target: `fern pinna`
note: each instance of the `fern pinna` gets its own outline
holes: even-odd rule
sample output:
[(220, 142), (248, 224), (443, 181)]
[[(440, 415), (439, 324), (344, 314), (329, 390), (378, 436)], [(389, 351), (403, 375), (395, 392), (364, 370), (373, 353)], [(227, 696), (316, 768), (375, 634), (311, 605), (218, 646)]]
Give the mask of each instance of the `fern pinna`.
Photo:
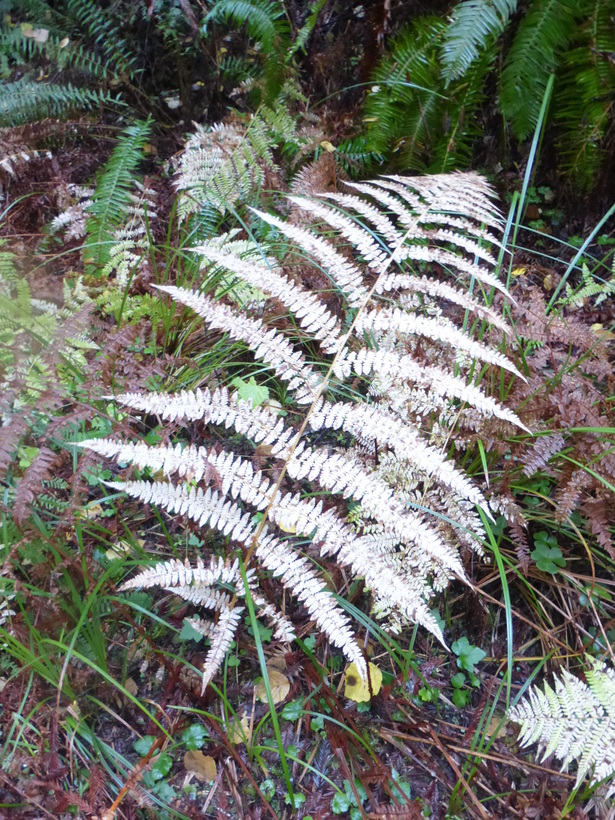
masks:
[[(246, 256), (246, 243), (227, 236), (197, 248), (206, 273), (202, 292), (167, 285), (158, 289), (203, 318), (209, 328), (244, 346), (285, 385), (286, 414), (277, 401), (256, 406), (223, 386), (171, 394), (125, 393), (115, 398), (123, 405), (158, 419), (230, 428), (258, 447), (258, 463), (241, 453), (179, 443), (156, 445), (93, 438), (82, 445), (104, 456), (164, 475), (170, 480), (110, 481), (109, 486), (217, 531), (226, 539), (226, 557), (211, 555), (193, 565), (174, 560), (156, 564), (125, 584), (125, 589), (160, 585), (203, 609), (214, 610), (216, 620), (192, 622), (212, 641), (204, 666), (204, 687), (216, 672), (240, 622), (241, 601), (248, 592), (241, 580), (240, 561), (247, 563), (249, 592), (257, 608), (272, 622), (281, 641), (293, 638), (293, 623), (260, 590), (257, 572), (265, 570), (277, 577), (303, 605), (320, 630), (366, 676), (366, 663), (347, 616), (313, 564), (316, 556), (333, 556), (371, 591), (374, 615), (393, 631), (415, 622), (444, 640), (429, 600), (454, 577), (465, 578), (460, 548), (481, 552), (482, 528), (477, 506), (489, 517), (489, 505), (481, 491), (445, 454), (457, 419), (467, 413), (470, 427), (477, 430), (483, 418), (523, 426), (513, 412), (493, 399), (471, 379), (477, 361), (519, 375), (513, 363), (491, 344), (472, 337), (465, 327), (487, 328), (501, 341), (510, 331), (482, 293), (507, 292), (493, 273), (500, 218), (487, 183), (473, 173), (435, 177), (387, 177), (314, 199), (288, 196), (292, 219), (254, 211), (254, 228), (294, 247), (280, 268), (266, 246)], [(241, 309), (231, 302), (232, 285), (220, 299), (214, 290), (222, 274), (261, 294)], [(308, 257), (317, 270), (309, 278), (326, 275), (329, 286), (319, 291), (302, 284)], [(263, 317), (263, 303), (282, 305), (288, 318), (271, 326)], [(463, 319), (462, 326), (452, 321), (457, 312)]]

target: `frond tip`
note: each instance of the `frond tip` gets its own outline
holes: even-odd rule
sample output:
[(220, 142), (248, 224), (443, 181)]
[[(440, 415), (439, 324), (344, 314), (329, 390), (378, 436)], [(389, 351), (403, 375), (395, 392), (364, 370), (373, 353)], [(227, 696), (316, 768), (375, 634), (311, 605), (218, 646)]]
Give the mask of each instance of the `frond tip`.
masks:
[(566, 670), (554, 682), (554, 689), (545, 683), (543, 692), (536, 687), (530, 689), (529, 696), (510, 710), (509, 718), (521, 726), (519, 738), (521, 747), (537, 742), (543, 760), (552, 754), (562, 761), (562, 769), (566, 768), (571, 761), (579, 761), (575, 789), (579, 786), (589, 771), (593, 770), (592, 785), (611, 777), (607, 796), (615, 795), (615, 783), (612, 779), (615, 774), (615, 670), (606, 667), (604, 663), (590, 658), (591, 668), (586, 671), (586, 684)]

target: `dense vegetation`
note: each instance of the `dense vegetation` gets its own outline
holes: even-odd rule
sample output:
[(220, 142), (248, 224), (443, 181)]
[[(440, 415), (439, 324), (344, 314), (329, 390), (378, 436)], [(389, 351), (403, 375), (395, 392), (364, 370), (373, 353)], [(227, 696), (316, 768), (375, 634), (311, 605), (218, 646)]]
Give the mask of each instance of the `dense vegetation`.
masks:
[(2, 570), (0, 577), (0, 807), (14, 817), (606, 817), (613, 811), (615, 722), (613, 361), (615, 86), (613, 6), (605, 0), (465, 0), (422, 7), (409, 3), (255, 0), (121, 0), (108, 6), (88, 0), (3, 0), (0, 42), (0, 227)]

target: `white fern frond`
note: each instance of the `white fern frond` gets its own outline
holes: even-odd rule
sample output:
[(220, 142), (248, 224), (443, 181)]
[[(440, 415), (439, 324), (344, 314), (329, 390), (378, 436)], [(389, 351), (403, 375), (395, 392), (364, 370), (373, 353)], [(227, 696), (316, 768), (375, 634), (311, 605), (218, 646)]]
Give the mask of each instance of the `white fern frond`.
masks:
[(335, 229), (350, 242), (361, 255), (372, 270), (378, 274), (382, 273), (389, 264), (390, 255), (383, 250), (381, 244), (375, 240), (371, 233), (363, 228), (355, 221), (338, 210), (315, 201), (295, 196), (287, 196), (288, 200), (302, 210), (317, 218), (322, 220)]
[[(216, 583), (222, 583), (235, 585), (242, 582), (237, 560), (230, 565), (221, 558), (216, 559), (212, 557), (209, 566), (205, 565), (201, 558), (198, 558), (196, 567), (192, 567), (188, 561), (184, 562), (174, 559), (158, 564), (141, 572), (136, 576), (120, 586), (121, 591), (139, 588), (147, 588), (155, 586), (170, 588), (195, 585), (212, 586)], [(124, 489), (124, 484), (117, 482), (112, 485)]]
[(206, 321), (213, 328), (228, 333), (231, 338), (243, 341), (251, 347), (255, 356), (271, 365), (275, 373), (282, 379), (288, 382), (288, 389), (296, 392), (295, 398), (298, 403), (311, 403), (315, 397), (315, 392), (323, 378), (308, 365), (303, 354), (295, 350), (283, 334), (273, 329), (265, 329), (262, 320), (247, 318), (219, 302), (215, 302), (207, 297), (185, 289), (171, 286), (155, 286), (160, 290), (169, 294), (175, 300), (189, 307)]
[(332, 193), (323, 193), (318, 197), (333, 201), (341, 208), (345, 209), (350, 209), (373, 224), (375, 228), (386, 240), (390, 248), (394, 249), (403, 244), (405, 238), (405, 233), (399, 231), (391, 220), (376, 207), (372, 205), (364, 199), (356, 196)]
[(236, 606), (232, 609), (222, 609), (217, 623), (209, 631), (208, 637), (210, 638), (211, 644), (204, 661), (202, 684), (202, 695), (221, 666), (234, 638), (244, 608)]
[(386, 179), (399, 184), (399, 191), (402, 196), (409, 190), (416, 191), (429, 206), (429, 219), (434, 212), (441, 211), (460, 214), (476, 219), (478, 223), (483, 223), (497, 229), (501, 228), (503, 222), (500, 211), (489, 201), (494, 195), (492, 190), (481, 176), (473, 172), (457, 172), (450, 174), (423, 176), (413, 176), (385, 175), (384, 179), (373, 180), (374, 185), (383, 184)]
[(290, 643), (296, 639), (294, 627), (287, 617), (281, 613), (263, 596), (256, 591), (251, 590), (251, 595), (253, 602), (259, 613), (265, 617), (274, 628), (274, 639), (285, 643)]
[(363, 283), (364, 278), (360, 268), (340, 254), (330, 243), (308, 230), (287, 222), (273, 215), (252, 209), (255, 214), (265, 222), (274, 226), (290, 239), (294, 241), (304, 252), (313, 256), (324, 268), (332, 280), (347, 297), (349, 305), (355, 307), (361, 305), (367, 296), (368, 290)]
[(530, 432), (515, 414), (486, 395), (478, 388), (472, 385), (467, 385), (463, 380), (437, 368), (419, 365), (411, 356), (400, 356), (393, 351), (381, 350), (371, 350), (364, 348), (357, 352), (351, 351), (344, 357), (339, 359), (335, 366), (336, 375), (342, 378), (351, 371), (359, 375), (368, 375), (373, 371), (401, 380), (408, 380), (427, 387), (439, 396), (456, 398), (473, 406), (487, 416), (495, 416)]
[(340, 327), (337, 320), (314, 293), (292, 282), (281, 273), (261, 263), (251, 260), (246, 262), (233, 255), (200, 246), (193, 249), (213, 262), (238, 275), (245, 281), (277, 299), (287, 307), (299, 321), (300, 325), (316, 339), (320, 341), (325, 352), (335, 352), (339, 344)]
[(316, 623), (321, 631), (326, 634), (332, 644), (340, 648), (348, 660), (355, 663), (363, 679), (367, 679), (367, 669), (363, 654), (349, 626), (349, 620), (322, 581), (315, 574), (307, 560), (290, 549), (282, 542), (270, 535), (260, 540), (256, 550), (256, 554), (261, 563), (276, 576), (280, 578), (296, 597), (304, 603), (311, 617)]
[[(366, 664), (345, 613), (303, 551), (306, 543), (343, 566), (371, 592), (373, 611), (393, 630), (417, 622), (443, 642), (443, 634), (429, 607), (433, 593), (445, 588), (453, 576), (465, 578), (460, 550), (468, 547), (479, 553), (484, 531), (475, 506), (488, 513), (488, 505), (479, 488), (446, 457), (456, 417), (479, 435), (485, 418), (495, 417), (527, 429), (514, 413), (455, 372), (475, 359), (520, 376), (513, 363), (481, 335), (480, 341), (461, 331), (463, 309), (514, 337), (484, 291), (493, 287), (510, 297), (493, 272), (501, 220), (488, 186), (474, 173), (432, 178), (394, 177), (350, 185), (351, 194), (326, 194), (317, 201), (292, 195), (292, 221), (257, 211), (251, 212), (285, 236), (283, 260), (273, 243), (266, 250), (228, 234), (198, 246), (211, 289), (220, 285), (214, 297), (171, 285), (159, 288), (204, 319), (208, 328), (246, 346), (249, 354), (285, 385), (279, 400), (256, 407), (222, 387), (167, 394), (123, 393), (117, 399), (130, 409), (158, 417), (158, 423), (199, 421), (199, 436), (210, 442), (209, 424), (234, 431), (214, 434), (228, 449), (174, 443), (190, 429), (171, 429), (173, 444), (156, 445), (92, 439), (81, 445), (116, 461), (162, 473), (175, 483), (141, 481), (111, 482), (109, 486), (219, 532), (245, 557), (250, 594), (260, 614), (271, 621), (278, 640), (293, 640), (293, 623), (263, 592), (254, 564), (274, 574), (301, 603), (322, 632), (366, 675)], [(205, 207), (225, 209), (224, 197), (236, 198), (252, 187), (270, 158), (265, 131), (256, 123), (250, 148), (253, 157), (240, 160), (239, 131), (216, 129), (196, 137), (182, 161), (180, 217), (192, 214), (189, 196)], [(246, 594), (236, 564), (166, 562), (139, 575), (124, 587), (160, 585), (200, 608), (217, 612), (218, 623), (195, 626), (212, 641), (204, 675), (207, 683), (221, 663), (238, 623), (235, 602)], [(262, 307), (268, 297), (283, 305), (291, 319), (274, 328), (264, 322)], [(311, 262), (331, 280), (333, 294), (321, 294), (299, 284), (323, 279), (302, 271)], [(471, 293), (441, 279), (447, 275), (481, 284)], [(229, 165), (221, 143), (236, 140)], [(323, 428), (345, 431), (345, 435), (314, 434)], [(231, 378), (229, 369), (221, 366), (215, 379)], [(314, 341), (325, 355), (314, 363)], [(304, 216), (312, 221), (310, 229), (296, 224)], [(326, 238), (314, 225), (325, 222)], [(385, 295), (400, 294), (395, 306)], [(245, 437), (238, 452), (235, 434)]]
[(165, 482), (130, 481), (126, 482), (106, 482), (108, 486), (121, 491), (145, 503), (150, 503), (180, 514), (184, 515), (202, 525), (206, 524), (241, 543), (247, 543), (254, 534), (254, 527), (249, 513), (243, 513), (237, 505), (227, 501), (215, 491), (198, 489), (193, 487), (189, 490), (184, 487)]
[(387, 273), (380, 277), (375, 288), (375, 293), (380, 294), (396, 290), (404, 291), (408, 290), (414, 293), (422, 293), (446, 300), (474, 313), (482, 319), (501, 330), (508, 336), (513, 336), (513, 330), (497, 313), (474, 298), (466, 291), (460, 290), (447, 283), (425, 277), (419, 277), (412, 274), (402, 273)]
[[(575, 789), (579, 786), (589, 771), (593, 769), (592, 783), (615, 777), (615, 671), (596, 659), (589, 659), (592, 665), (586, 672), (587, 685), (566, 670), (555, 681), (554, 690), (545, 682), (543, 692), (536, 687), (531, 688), (528, 696), (509, 711), (509, 718), (521, 726), (519, 739), (522, 747), (537, 742), (543, 760), (552, 754), (562, 761), (562, 770), (573, 761), (579, 761)], [(615, 794), (615, 780), (609, 784), (608, 796)]]
[(323, 402), (313, 412), (310, 418), (310, 427), (315, 430), (325, 426), (334, 429), (341, 428), (358, 437), (373, 438), (381, 447), (391, 447), (401, 456), (427, 474), (448, 486), (460, 496), (483, 508), (488, 515), (488, 505), (482, 493), (447, 459), (435, 448), (425, 443), (414, 428), (379, 406), (362, 403), (338, 403), (334, 405)]
[[(404, 189), (404, 197), (393, 196), (387, 192), (386, 187), (399, 193), (403, 190), (401, 186), (397, 187), (392, 183), (377, 181), (373, 184), (357, 183), (345, 181), (345, 185), (372, 197), (396, 216), (404, 227), (414, 229), (417, 221), (417, 211), (424, 212), (422, 200)], [(461, 231), (467, 231), (470, 227), (467, 220), (442, 213), (438, 213), (431, 210), (426, 218), (421, 212), (421, 221), (428, 219), (430, 223), (446, 226)], [(496, 236), (483, 228), (472, 224), (471, 229), (472, 235), (495, 247), (502, 247)], [(413, 208), (407, 208), (404, 202), (412, 202)]]
[(472, 339), (452, 324), (439, 319), (434, 319), (417, 315), (397, 308), (389, 308), (380, 310), (364, 311), (358, 318), (354, 328), (358, 331), (393, 331), (404, 334), (414, 334), (424, 336), (451, 346), (456, 349), (467, 352), (472, 358), (494, 365), (513, 373), (520, 378), (525, 379), (515, 366), (508, 358), (498, 351)]

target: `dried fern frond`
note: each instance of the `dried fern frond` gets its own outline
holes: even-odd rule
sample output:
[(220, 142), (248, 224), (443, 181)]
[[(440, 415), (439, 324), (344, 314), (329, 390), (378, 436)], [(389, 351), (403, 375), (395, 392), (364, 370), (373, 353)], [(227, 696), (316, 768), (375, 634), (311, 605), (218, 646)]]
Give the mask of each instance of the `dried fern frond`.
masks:
[[(562, 771), (573, 761), (579, 762), (575, 787), (579, 786), (588, 773), (592, 770), (592, 784), (615, 776), (615, 671), (596, 659), (590, 659), (592, 665), (585, 673), (587, 684), (581, 681), (566, 670), (554, 682), (554, 689), (545, 683), (543, 692), (535, 686), (530, 690), (529, 695), (509, 711), (509, 718), (520, 725), (520, 742), (523, 747), (537, 742), (542, 761), (553, 754), (562, 762)], [(615, 782), (610, 782), (608, 789), (608, 796), (615, 794)]]
[[(434, 592), (445, 588), (452, 577), (465, 578), (462, 550), (481, 551), (482, 526), (475, 506), (489, 516), (491, 501), (446, 455), (440, 444), (454, 436), (450, 420), (471, 410), (475, 427), (493, 417), (527, 429), (518, 417), (470, 379), (475, 362), (521, 377), (514, 363), (485, 338), (471, 336), (462, 318), (465, 310), (494, 325), (494, 334), (505, 337), (510, 332), (483, 294), (491, 286), (509, 297), (493, 272), (500, 218), (487, 185), (473, 173), (434, 178), (389, 178), (355, 186), (352, 194), (327, 194), (316, 200), (290, 195), (293, 222), (256, 210), (252, 214), (291, 242), (294, 250), (281, 260), (227, 236), (197, 247), (205, 272), (206, 293), (169, 285), (158, 289), (197, 313), (210, 329), (246, 346), (252, 357), (282, 381), (290, 414), (280, 415), (274, 407), (256, 406), (221, 387), (169, 394), (122, 393), (116, 400), (142, 413), (157, 415), (161, 423), (199, 420), (204, 425), (224, 427), (247, 439), (241, 453), (181, 443), (155, 445), (100, 439), (85, 441), (81, 446), (173, 481), (116, 481), (111, 487), (219, 532), (233, 553), (246, 556), (250, 593), (259, 611), (273, 623), (279, 640), (291, 639), (294, 627), (259, 588), (259, 566), (280, 580), (329, 640), (366, 676), (366, 662), (345, 613), (312, 565), (308, 555), (332, 556), (371, 591), (374, 614), (394, 631), (417, 622), (443, 642), (443, 633), (430, 608)], [(218, 623), (195, 626), (212, 641), (203, 679), (210, 681), (236, 628), (237, 601), (246, 596), (234, 561), (212, 560), (193, 566), (171, 561), (145, 571), (125, 586), (156, 585), (171, 589), (194, 605), (217, 612)], [(262, 294), (259, 305), (214, 296), (221, 275), (225, 292), (237, 282)], [(331, 280), (335, 294), (319, 292), (305, 276), (306, 258)], [(244, 455), (249, 442), (265, 452), (271, 472)], [(335, 447), (319, 430), (344, 430), (345, 442)], [(275, 302), (276, 327), (266, 323), (266, 302)], [(464, 288), (471, 280), (480, 284), (471, 296)], [(297, 224), (302, 213), (312, 224)], [(326, 224), (325, 236), (314, 223)]]

